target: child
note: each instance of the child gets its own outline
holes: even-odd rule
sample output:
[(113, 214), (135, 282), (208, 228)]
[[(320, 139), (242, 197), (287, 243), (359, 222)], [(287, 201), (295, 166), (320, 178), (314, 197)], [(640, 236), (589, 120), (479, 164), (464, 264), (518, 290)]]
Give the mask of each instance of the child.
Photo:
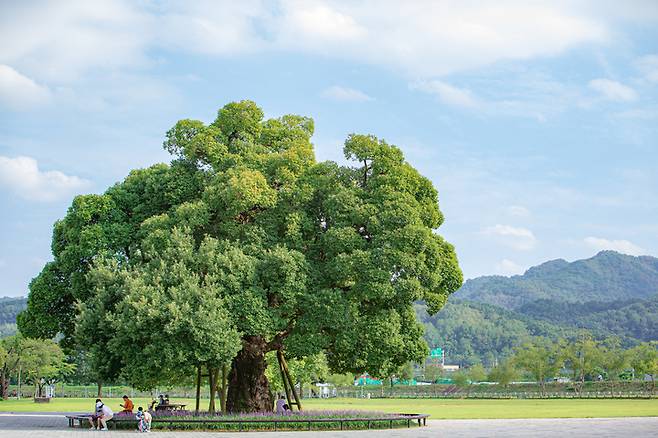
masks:
[(136, 416), (139, 421), (138, 426), (140, 432), (150, 432), (150, 429), (152, 417), (148, 411), (144, 411), (142, 407), (139, 407)]

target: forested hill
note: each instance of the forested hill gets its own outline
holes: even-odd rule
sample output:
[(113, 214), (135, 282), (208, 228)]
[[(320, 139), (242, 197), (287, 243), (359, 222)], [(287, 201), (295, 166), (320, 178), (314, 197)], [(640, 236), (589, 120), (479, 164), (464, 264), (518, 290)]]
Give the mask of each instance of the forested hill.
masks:
[(432, 347), (442, 346), (447, 350), (447, 360), (452, 363), (467, 364), (480, 361), (489, 366), (497, 360), (508, 355), (514, 347), (533, 336), (546, 336), (554, 339), (572, 336), (580, 329), (588, 330), (595, 338), (618, 337), (627, 347), (642, 341), (658, 340), (658, 259), (653, 257), (633, 257), (610, 251), (604, 251), (591, 258), (570, 263), (563, 260), (554, 260), (529, 269), (524, 275), (511, 277), (487, 276), (467, 281), (462, 288), (450, 297), (445, 307), (437, 315), (429, 316), (422, 305), (417, 305), (417, 313), (426, 330), (426, 339)]
[(517, 310), (530, 303), (540, 300), (547, 300), (564, 303), (606, 302), (639, 299), (644, 300), (658, 294), (658, 258), (647, 256), (636, 257), (622, 254), (612, 251), (603, 251), (591, 258), (570, 263), (560, 259), (551, 261), (529, 269), (524, 274), (511, 277), (495, 276), (486, 276), (468, 280), (453, 296), (460, 299), (489, 303), (512, 310)]
[(0, 297), (0, 338), (11, 335), (16, 332), (16, 317), (19, 312), (26, 308), (27, 299), (22, 297)]

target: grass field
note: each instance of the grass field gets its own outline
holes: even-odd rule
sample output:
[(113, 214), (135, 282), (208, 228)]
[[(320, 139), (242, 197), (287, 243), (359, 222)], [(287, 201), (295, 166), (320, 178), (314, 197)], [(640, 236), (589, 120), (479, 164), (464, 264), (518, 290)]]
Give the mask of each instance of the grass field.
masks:
[(568, 418), (647, 416), (658, 416), (658, 399), (647, 400), (585, 399), (512, 400), (438, 399), (332, 399), (319, 400), (315, 399), (306, 401), (306, 409), (363, 409), (390, 412), (430, 414), (432, 419), (462, 419), (521, 418)]
[[(551, 418), (621, 417), (632, 416), (658, 416), (658, 399), (647, 400), (637, 399), (566, 399), (530, 400), (403, 399), (311, 399), (302, 401), (305, 409), (351, 410), (356, 409), (400, 413), (421, 413), (431, 415), (431, 419)], [(31, 399), (0, 401), (0, 412), (92, 412), (94, 399), (72, 398), (68, 399), (58, 398), (47, 404), (35, 404)], [(117, 411), (122, 400), (117, 398), (107, 398), (103, 401)], [(178, 403), (187, 403), (189, 408), (194, 408), (194, 399), (174, 399)], [(136, 406), (148, 406), (149, 399), (134, 399)], [(202, 400), (202, 408), (207, 408), (207, 400)]]

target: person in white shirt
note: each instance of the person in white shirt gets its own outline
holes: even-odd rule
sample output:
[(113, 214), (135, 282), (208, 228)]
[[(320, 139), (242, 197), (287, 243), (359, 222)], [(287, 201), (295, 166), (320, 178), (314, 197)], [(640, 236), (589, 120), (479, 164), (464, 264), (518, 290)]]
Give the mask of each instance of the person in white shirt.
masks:
[[(108, 430), (106, 422), (112, 419), (113, 417), (113, 412), (109, 406), (105, 405), (101, 403), (100, 410), (101, 414), (99, 418), (99, 422), (102, 427), (100, 430), (106, 431)], [(97, 409), (99, 408), (97, 404)]]
[(89, 421), (91, 428), (89, 429), (94, 430), (96, 429), (96, 424), (98, 420), (102, 414), (102, 408), (103, 404), (101, 400), (102, 399), (96, 399), (95, 406), (95, 412), (89, 417)]

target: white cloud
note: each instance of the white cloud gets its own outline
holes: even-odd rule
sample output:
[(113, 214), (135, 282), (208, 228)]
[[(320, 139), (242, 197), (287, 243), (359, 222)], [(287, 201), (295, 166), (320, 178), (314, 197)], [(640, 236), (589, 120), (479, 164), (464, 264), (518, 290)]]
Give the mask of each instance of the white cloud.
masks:
[(461, 71), (474, 69), (506, 59), (521, 59), (554, 55), (580, 44), (607, 40), (608, 33), (605, 25), (588, 17), (585, 13), (562, 3), (540, 4), (511, 0), (489, 5), (478, 3), (441, 1), (431, 2), (368, 1), (358, 2), (307, 1), (281, 1), (281, 15), (273, 17), (272, 35), (275, 45), (292, 50), (307, 50), (314, 53), (359, 60), (400, 70), (416, 77), (441, 76)]
[(263, 24), (268, 16), (268, 10), (261, 1), (248, 1), (223, 1), (165, 2), (157, 5), (158, 9), (157, 15), (151, 17), (151, 23), (154, 27), (152, 34), (154, 40), (148, 42), (169, 49), (176, 49), (184, 52), (201, 53), (207, 55), (229, 55), (243, 53), (250, 53), (265, 47), (267, 43), (258, 32), (255, 23)]
[(4, 2), (0, 16), (0, 41), (11, 42), (0, 45), (0, 63), (9, 64), (31, 77), (41, 81), (72, 82), (91, 69), (98, 68), (106, 71), (121, 67), (132, 66), (147, 61), (145, 51), (154, 40), (153, 16), (136, 9), (134, 4), (120, 0), (100, 0), (92, 2), (81, 0), (74, 0), (65, 2)]
[[(341, 44), (358, 42), (368, 38), (369, 30), (356, 22), (359, 17), (355, 17), (348, 11), (338, 10), (350, 8), (340, 8), (323, 1), (292, 0), (280, 2), (284, 12), (274, 31), (278, 34), (278, 43), (285, 46), (307, 47), (315, 49), (320, 45), (329, 44)], [(298, 37), (303, 34), (303, 38)]]
[(28, 200), (41, 201), (53, 201), (73, 194), (77, 191), (90, 185), (90, 181), (74, 176), (69, 176), (59, 171), (54, 170), (48, 171), (41, 171), (36, 160), (30, 157), (21, 156), (14, 158), (0, 156), (0, 186), (5, 188)]
[(4, 105), (13, 109), (21, 110), (40, 105), (49, 101), (50, 97), (50, 93), (48, 89), (36, 83), (31, 79), (21, 74), (8, 65), (0, 64), (0, 105)]
[(643, 74), (645, 78), (651, 82), (658, 82), (658, 55), (649, 55), (639, 58), (636, 63), (639, 69)]
[(497, 263), (495, 267), (495, 272), (498, 274), (508, 276), (521, 274), (525, 271), (521, 266), (514, 262), (508, 259), (504, 259)]
[(544, 123), (550, 116), (560, 113), (569, 108), (579, 101), (581, 92), (579, 88), (559, 82), (549, 75), (542, 73), (535, 73), (516, 68), (502, 67), (487, 70), (481, 74), (469, 74), (470, 82), (477, 86), (478, 92), (462, 87), (458, 87), (441, 80), (418, 80), (410, 84), (410, 89), (425, 92), (436, 96), (439, 101), (445, 104), (473, 111), (478, 116), (497, 117), (506, 116), (530, 118)]
[(359, 102), (370, 101), (374, 99), (361, 91), (355, 89), (338, 86), (333, 86), (324, 90), (321, 94), (324, 97), (332, 100), (341, 101), (346, 101)]
[(631, 255), (641, 255), (646, 254), (646, 250), (627, 240), (609, 240), (604, 238), (594, 237), (586, 237), (583, 241), (587, 246), (598, 251), (605, 250), (612, 250)]
[(452, 86), (442, 81), (436, 80), (430, 81), (420, 81), (411, 85), (411, 89), (417, 89), (435, 95), (444, 103), (454, 106), (468, 108), (476, 108), (481, 106), (481, 104), (476, 97), (474, 97), (470, 90), (465, 89)]
[(609, 33), (604, 19), (592, 17), (591, 11), (562, 2), (542, 4), (511, 0), (485, 5), (478, 3), (441, 1), (433, 2), (365, 1), (281, 0), (275, 3), (262, 1), (137, 2), (102, 0), (92, 2), (74, 0), (66, 2), (48, 3), (15, 2), (3, 5), (3, 13), (0, 17), (0, 40), (13, 43), (0, 45), (0, 63), (8, 64), (38, 81), (48, 80), (70, 82), (91, 69), (109, 70), (146, 65), (154, 61), (151, 49), (177, 50), (192, 53), (227, 55), (260, 51), (294, 51), (384, 66), (420, 78), (436, 77), (490, 65), (497, 61), (552, 56), (582, 44), (607, 41)]
[(508, 207), (507, 211), (509, 215), (517, 217), (526, 217), (530, 216), (530, 212), (526, 207), (515, 205)]
[(495, 237), (502, 243), (517, 250), (531, 250), (536, 244), (537, 240), (532, 231), (526, 228), (507, 225), (497, 224), (498, 225), (486, 227), (482, 232), (483, 234)]
[(618, 101), (634, 101), (638, 98), (636, 91), (632, 88), (615, 81), (607, 79), (594, 79), (589, 82), (589, 87), (598, 92), (604, 97), (609, 100)]

